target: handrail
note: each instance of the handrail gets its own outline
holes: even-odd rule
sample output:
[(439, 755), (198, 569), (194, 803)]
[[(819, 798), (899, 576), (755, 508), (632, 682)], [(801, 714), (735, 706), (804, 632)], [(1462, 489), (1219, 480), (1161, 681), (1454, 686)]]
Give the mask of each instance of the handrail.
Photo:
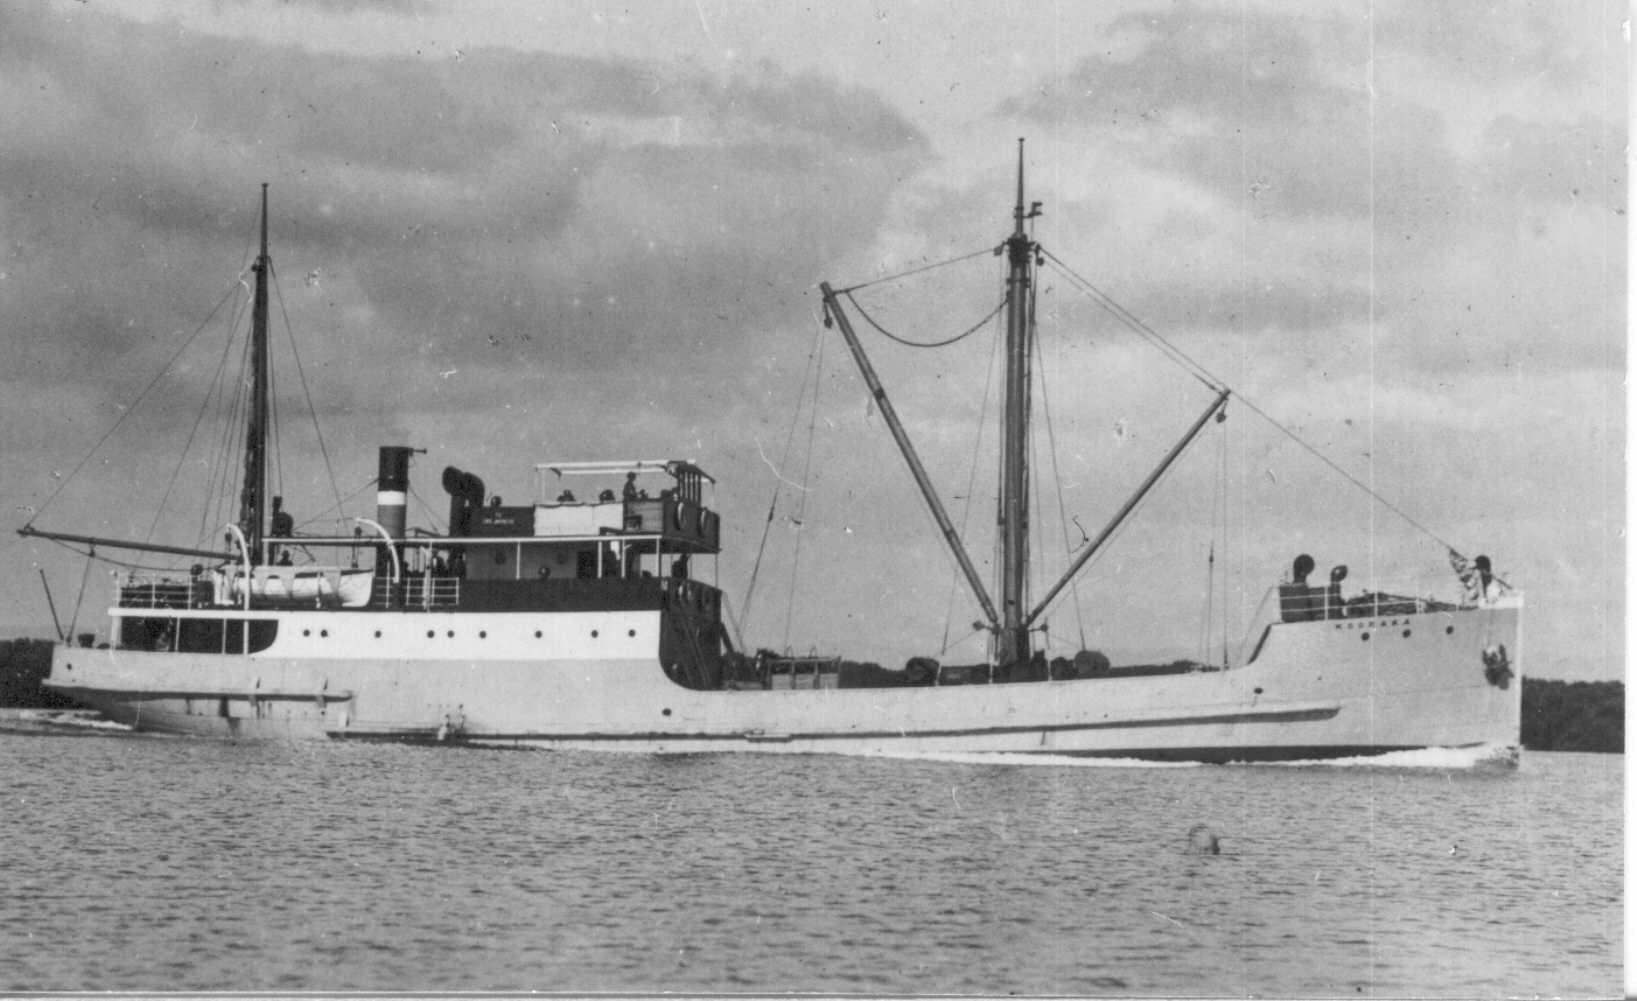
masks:
[[(238, 544), (244, 563), (244, 582), (243, 593), (244, 611), (249, 612), (251, 608), (251, 595), (253, 588), (253, 568), (249, 545), (244, 534), (238, 525), (230, 523), (226, 527), (228, 532)], [(250, 640), (250, 631), (247, 623), (241, 630), (242, 646), (241, 653), (247, 656), (249, 652)], [(223, 637), (224, 648), (226, 643), (227, 633), (224, 628)]]
[[(249, 612), (251, 605), (251, 595), (253, 580), (253, 567), (248, 543), (244, 534), (238, 525), (230, 523), (226, 527), (228, 534), (236, 541), (244, 563), (245, 583), (243, 590), (244, 609)], [(245, 642), (248, 646), (248, 635)]]
[(391, 584), (395, 586), (400, 583), (401, 578), (399, 558), (396, 549), (397, 542), (383, 526), (373, 520), (362, 517), (356, 517), (352, 520), (373, 530), (383, 537), (390, 558), (392, 570)]

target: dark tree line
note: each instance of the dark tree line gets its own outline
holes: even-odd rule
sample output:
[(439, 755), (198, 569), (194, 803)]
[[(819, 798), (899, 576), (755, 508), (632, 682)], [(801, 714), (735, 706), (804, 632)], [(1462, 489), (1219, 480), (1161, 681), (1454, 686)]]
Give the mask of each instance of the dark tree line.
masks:
[(1524, 677), (1522, 697), (1522, 744), (1529, 750), (1581, 751), (1620, 753), (1624, 748), (1624, 703), (1623, 683), (1618, 681), (1576, 682)]
[(49, 674), (53, 643), (47, 640), (17, 639), (0, 641), (0, 706), (24, 708), (69, 708), (73, 704), (62, 696), (43, 688), (40, 684)]

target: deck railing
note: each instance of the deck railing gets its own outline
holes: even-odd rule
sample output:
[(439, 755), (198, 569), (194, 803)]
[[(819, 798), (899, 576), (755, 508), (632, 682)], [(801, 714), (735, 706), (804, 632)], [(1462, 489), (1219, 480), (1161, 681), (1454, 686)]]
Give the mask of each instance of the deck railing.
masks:
[(461, 578), (448, 576), (428, 577), (410, 577), (397, 586), (388, 580), (377, 577), (375, 581), (371, 601), (372, 606), (396, 607), (401, 603), (402, 607), (424, 609), (457, 607), (460, 600)]
[(128, 608), (167, 609), (187, 609), (209, 604), (213, 592), (209, 583), (200, 579), (154, 575), (139, 575), (132, 573), (118, 583), (118, 606)]

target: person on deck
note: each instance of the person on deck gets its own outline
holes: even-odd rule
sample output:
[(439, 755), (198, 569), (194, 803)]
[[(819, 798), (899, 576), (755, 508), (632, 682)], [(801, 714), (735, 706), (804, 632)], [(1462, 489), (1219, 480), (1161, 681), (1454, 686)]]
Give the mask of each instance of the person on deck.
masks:
[(1325, 592), (1325, 618), (1340, 618), (1345, 616), (1345, 610), (1341, 595), (1341, 583), (1346, 577), (1349, 569), (1344, 565), (1337, 565), (1331, 572), (1329, 585)]
[(1315, 562), (1309, 554), (1302, 553), (1293, 560), (1290, 583), (1279, 585), (1281, 619), (1286, 622), (1307, 621), (1318, 617), (1319, 606), (1317, 596), (1307, 583), (1308, 577), (1315, 567)]
[[(269, 536), (276, 538), (287, 538), (293, 536), (293, 517), (282, 509), (282, 496), (273, 496), (272, 501), (272, 510), (270, 518)], [(269, 556), (277, 565), (290, 565), (291, 561), (288, 551), (276, 546), (269, 547)]]
[(282, 497), (276, 495), (272, 500), (272, 507), (270, 535), (274, 537), (289, 537), (293, 535), (293, 519), (291, 515), (282, 509)]
[(638, 489), (636, 483), (636, 472), (629, 472), (626, 477), (626, 481), (623, 488), (623, 500), (628, 501), (632, 501), (638, 499)]
[(1307, 578), (1315, 567), (1315, 561), (1310, 555), (1303, 553), (1297, 556), (1293, 562), (1292, 571), (1292, 583), (1301, 586), (1307, 586)]
[(1498, 600), (1509, 587), (1505, 582), (1493, 575), (1489, 558), (1485, 555), (1479, 555), (1470, 563), (1460, 554), (1451, 548), (1449, 555), (1451, 564), (1462, 584), (1464, 600), (1475, 603), (1491, 604)]

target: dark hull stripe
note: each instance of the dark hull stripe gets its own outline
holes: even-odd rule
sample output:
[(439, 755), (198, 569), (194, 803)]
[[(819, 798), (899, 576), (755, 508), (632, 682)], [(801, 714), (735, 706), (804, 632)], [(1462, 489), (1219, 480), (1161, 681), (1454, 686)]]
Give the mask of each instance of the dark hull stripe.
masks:
[(195, 701), (221, 699), (268, 702), (273, 701), (333, 702), (349, 701), (353, 696), (351, 692), (342, 690), (327, 691), (239, 690), (126, 690), (77, 687), (55, 683), (47, 680), (44, 685), (66, 696), (95, 707), (109, 702), (134, 703), (161, 700), (191, 700)]
[(1247, 747), (1195, 747), (1093, 751), (1041, 751), (1028, 753), (1051, 754), (1068, 757), (1137, 759), (1158, 762), (1249, 763), (1315, 760), (1378, 756), (1394, 752), (1418, 750), (1416, 745), (1267, 745)]

